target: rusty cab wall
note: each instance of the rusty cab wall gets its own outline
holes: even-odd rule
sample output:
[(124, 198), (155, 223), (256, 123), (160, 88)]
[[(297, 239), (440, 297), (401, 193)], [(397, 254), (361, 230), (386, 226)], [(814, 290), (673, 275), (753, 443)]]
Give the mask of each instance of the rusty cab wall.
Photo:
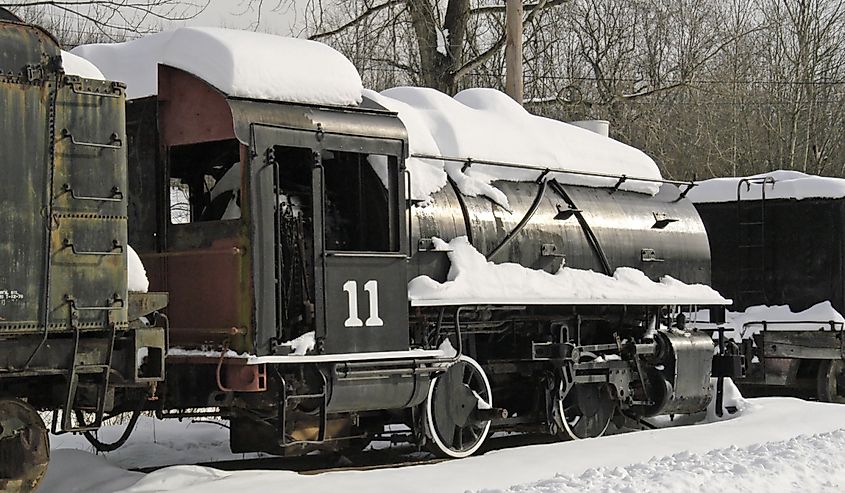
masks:
[(152, 289), (170, 292), (171, 346), (218, 348), (222, 347), (264, 355), (287, 353), (283, 342), (311, 331), (316, 333), (318, 352), (335, 353), (407, 350), (409, 346), (406, 287), (407, 235), (403, 168), (407, 146), (405, 129), (395, 115), (365, 100), (360, 107), (330, 107), (228, 97), (198, 78), (175, 68), (159, 67), (159, 96), (130, 102), (127, 113), (130, 154), (131, 239), (146, 265)]
[[(183, 71), (163, 66), (159, 68), (159, 95), (131, 101), (127, 105), (127, 133), (129, 138), (130, 242), (142, 258), (150, 281), (150, 289), (169, 292), (170, 345), (187, 347), (220, 346), (225, 341), (237, 350), (250, 350), (249, 338), (245, 337), (250, 326), (251, 301), (249, 279), (250, 262), (245, 254), (248, 241), (245, 223), (236, 206), (241, 187), (240, 164), (247, 150), (235, 137), (231, 115), (225, 96), (201, 80)], [(227, 199), (232, 198), (234, 204), (226, 214)], [(218, 185), (230, 187), (224, 195)]]

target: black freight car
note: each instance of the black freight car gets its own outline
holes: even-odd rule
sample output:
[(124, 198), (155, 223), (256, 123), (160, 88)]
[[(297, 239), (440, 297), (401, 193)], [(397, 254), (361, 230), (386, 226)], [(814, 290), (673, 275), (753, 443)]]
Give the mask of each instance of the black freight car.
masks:
[(747, 375), (737, 383), (746, 391), (752, 393), (785, 393), (816, 397), (823, 401), (845, 402), (845, 373), (842, 317), (835, 314), (845, 312), (845, 179), (817, 177), (795, 172), (779, 171), (746, 178), (705, 180), (689, 194), (707, 228), (711, 251), (713, 286), (734, 301), (733, 310), (740, 313), (750, 307), (789, 305), (789, 312), (798, 314), (827, 301), (833, 307), (821, 316), (801, 317), (770, 314), (771, 310), (755, 308), (756, 316), (744, 316), (737, 331), (754, 336), (742, 342)]

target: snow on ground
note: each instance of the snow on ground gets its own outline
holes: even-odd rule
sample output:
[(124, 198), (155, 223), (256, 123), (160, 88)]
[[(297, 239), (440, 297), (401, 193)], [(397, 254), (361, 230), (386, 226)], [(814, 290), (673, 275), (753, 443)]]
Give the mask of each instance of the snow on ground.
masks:
[[(183, 425), (185, 435), (177, 435), (178, 430), (159, 423), (159, 447), (146, 452), (140, 446), (118, 459), (112, 452), (107, 459), (79, 451), (60, 449), (73, 443), (55, 441), (51, 465), (40, 491), (50, 493), (130, 491), (134, 492), (175, 491), (211, 493), (237, 491), (306, 491), (313, 493), (345, 491), (436, 492), (499, 492), (542, 493), (580, 491), (658, 491), (663, 492), (714, 491), (841, 491), (845, 486), (845, 471), (840, 467), (845, 454), (845, 406), (805, 401), (791, 398), (750, 398), (744, 411), (731, 419), (709, 423), (619, 434), (598, 439), (527, 446), (493, 451), (481, 456), (439, 463), (368, 471), (337, 471), (308, 476), (288, 471), (249, 471), (227, 472), (200, 466), (172, 466), (145, 475), (117, 468), (113, 463), (141, 465), (127, 457), (146, 457), (157, 465), (167, 461), (169, 447), (180, 447), (171, 454), (202, 461), (222, 450), (226, 429), (200, 423)], [(146, 436), (142, 433), (130, 439), (130, 444)]]
[[(803, 311), (793, 312), (788, 305), (766, 306), (762, 305), (749, 307), (743, 312), (726, 311), (724, 326), (729, 329), (724, 334), (738, 343), (743, 339), (750, 339), (763, 330), (762, 321), (773, 322), (791, 322), (787, 324), (775, 324), (766, 326), (768, 331), (807, 331), (830, 330), (830, 322), (835, 322), (835, 330), (842, 330), (845, 319), (838, 311), (834, 309), (829, 301), (823, 301)], [(699, 315), (699, 320), (706, 320), (710, 313), (703, 310)]]
[[(112, 465), (123, 468), (153, 467), (176, 464), (186, 464), (257, 457), (261, 454), (235, 454), (230, 452), (229, 447), (227, 421), (223, 420), (194, 421), (190, 419), (171, 419), (159, 420), (149, 416), (141, 416), (130, 438), (124, 446), (103, 456)], [(65, 434), (51, 437), (51, 445), (53, 449), (77, 449), (92, 453), (94, 449), (82, 435)], [(111, 443), (117, 440), (125, 429), (125, 424), (119, 424), (103, 427), (98, 433), (98, 439), (106, 443)]]
[(81, 45), (71, 52), (92, 62), (111, 80), (121, 81), (127, 83), (127, 98), (132, 99), (158, 94), (157, 65), (162, 64), (184, 70), (201, 78), (229, 96), (313, 104), (355, 105), (361, 102), (363, 86), (359, 75), (352, 63), (336, 50), (317, 42), (256, 32), (204, 27), (185, 27), (144, 37), (123, 43)]
[(419, 276), (409, 282), (409, 297), (416, 306), (428, 301), (456, 304), (477, 302), (514, 304), (535, 303), (554, 304), (599, 301), (605, 303), (617, 301), (632, 304), (640, 302), (650, 304), (665, 302), (684, 304), (725, 304), (729, 302), (711, 288), (704, 285), (689, 285), (667, 276), (655, 283), (640, 271), (626, 266), (618, 268), (612, 277), (591, 271), (563, 267), (555, 274), (529, 268), (513, 263), (496, 264), (489, 261), (470, 244), (466, 236), (460, 236), (447, 243), (437, 238), (433, 239), (438, 250), (447, 250), (451, 265), (446, 282), (440, 283), (427, 276)]
[[(745, 178), (761, 180), (766, 177), (771, 177), (775, 183), (765, 183), (765, 193), (767, 199), (839, 198), (845, 197), (845, 179), (804, 174), (800, 172), (787, 170), (778, 170), (770, 172), (746, 177), (736, 177), (716, 178), (699, 182), (686, 196), (695, 203), (728, 202), (737, 201), (737, 191), (740, 180)], [(740, 191), (743, 200), (761, 200), (763, 187), (759, 184), (752, 184), (749, 189), (744, 183)]]
[[(661, 175), (654, 161), (638, 149), (568, 123), (532, 115), (505, 94), (492, 89), (478, 88), (461, 91), (454, 98), (430, 88), (398, 87), (381, 92), (365, 91), (366, 97), (391, 110), (396, 111), (408, 131), (411, 153), (455, 158), (493, 161), (529, 165), (557, 170), (580, 171), (661, 180)], [(539, 175), (538, 171), (477, 164), (463, 171), (464, 163), (412, 157), (407, 163), (412, 174), (413, 198), (422, 200), (446, 185), (446, 174), (469, 196), (484, 195), (507, 207), (507, 197), (490, 183), (495, 180), (534, 181)], [(564, 183), (608, 187), (615, 185), (618, 179), (559, 173), (552, 173), (553, 177)], [(632, 180), (622, 184), (621, 189), (651, 194), (658, 192), (659, 184)]]

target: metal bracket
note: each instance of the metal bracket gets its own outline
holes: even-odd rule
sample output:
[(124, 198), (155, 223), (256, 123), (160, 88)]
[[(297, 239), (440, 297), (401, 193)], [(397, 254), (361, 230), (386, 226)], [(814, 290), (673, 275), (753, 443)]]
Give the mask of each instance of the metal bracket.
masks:
[(648, 248), (643, 248), (641, 251), (641, 262), (664, 262), (665, 260), (658, 257), (654, 249)]
[(696, 186), (697, 186), (697, 183), (693, 182), (691, 182), (684, 185), (686, 188), (683, 189), (680, 194), (677, 200), (680, 201), (678, 200), (684, 199), (689, 192), (690, 191)]
[(538, 184), (542, 183), (546, 178), (551, 171), (551, 170), (547, 168), (543, 171), (542, 172), (535, 181)]
[(582, 213), (583, 211), (571, 205), (567, 207), (563, 207), (559, 204), (556, 204), (557, 212), (553, 219), (558, 220), (566, 220), (573, 216), (573, 215)]
[(28, 82), (33, 82), (43, 80), (44, 76), (44, 68), (40, 65), (34, 65), (30, 64), (25, 67)]
[(118, 149), (122, 148), (123, 143), (118, 134), (116, 133), (112, 133), (109, 138), (109, 142), (104, 144), (100, 143), (80, 141), (77, 141), (69, 130), (65, 128), (61, 130), (61, 139), (69, 138), (72, 144), (80, 146), (110, 149)]
[(680, 219), (668, 217), (667, 213), (661, 212), (652, 212), (655, 222), (651, 227), (653, 229), (663, 229), (669, 224), (673, 222), (678, 222)]
[(622, 184), (624, 184), (627, 180), (628, 179), (627, 175), (622, 174), (619, 178), (616, 184), (612, 187), (611, 194), (617, 191), (618, 191)]
[(565, 258), (565, 254), (557, 253), (557, 246), (552, 243), (545, 243), (541, 245), (541, 256), (546, 257), (552, 257)]
[(120, 98), (123, 94), (124, 84), (119, 82), (111, 82), (111, 92), (97, 92), (83, 89), (84, 85), (82, 84), (83, 79), (76, 76), (69, 77), (71, 84), (71, 89), (75, 94), (111, 98)]

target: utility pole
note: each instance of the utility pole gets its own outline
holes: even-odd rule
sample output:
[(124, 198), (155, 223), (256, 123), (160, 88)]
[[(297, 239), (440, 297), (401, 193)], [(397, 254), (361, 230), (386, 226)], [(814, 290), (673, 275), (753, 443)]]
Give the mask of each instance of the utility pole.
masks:
[(505, 92), (512, 98), (520, 104), (523, 104), (523, 27), (522, 23), (523, 19), (523, 5), (522, 0), (506, 0), (506, 71)]

